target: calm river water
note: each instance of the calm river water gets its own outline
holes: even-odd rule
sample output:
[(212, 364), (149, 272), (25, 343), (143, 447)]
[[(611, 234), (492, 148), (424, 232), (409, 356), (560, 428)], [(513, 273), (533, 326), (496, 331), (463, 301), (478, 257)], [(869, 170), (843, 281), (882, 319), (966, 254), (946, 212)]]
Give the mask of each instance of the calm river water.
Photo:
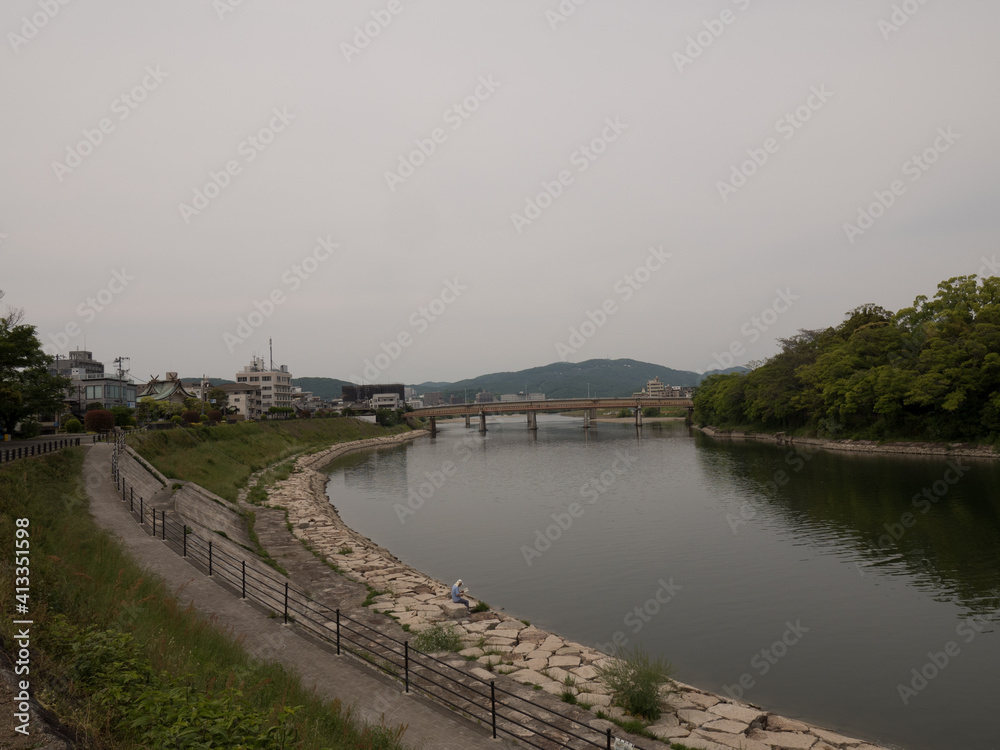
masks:
[(542, 628), (591, 646), (620, 642), (670, 659), (679, 680), (837, 731), (913, 750), (1000, 749), (1000, 465), (969, 460), (798, 452), (785, 447), (713, 440), (676, 422), (644, 425), (606, 424), (585, 431), (579, 419), (540, 415), (537, 433), (528, 431), (523, 416), (491, 420), (485, 437), (459, 422), (445, 424), (438, 434), (403, 447), (348, 456), (333, 466), (328, 493), (345, 522), (416, 568), (448, 584), (461, 577), (474, 596)]

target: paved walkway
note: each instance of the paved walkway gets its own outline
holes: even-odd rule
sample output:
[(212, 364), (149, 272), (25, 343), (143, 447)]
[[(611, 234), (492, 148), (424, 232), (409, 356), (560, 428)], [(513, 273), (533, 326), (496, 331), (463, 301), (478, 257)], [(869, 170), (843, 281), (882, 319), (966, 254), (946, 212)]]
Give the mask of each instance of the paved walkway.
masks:
[(100, 476), (101, 482), (87, 481), (91, 513), (99, 525), (115, 534), (139, 564), (161, 577), (184, 605), (191, 604), (205, 616), (214, 616), (222, 627), (231, 629), (234, 637), (241, 638), (247, 651), (261, 660), (278, 661), (298, 672), (304, 685), (329, 700), (339, 698), (345, 706), (353, 706), (353, 716), (374, 723), (384, 720), (387, 725), (407, 725), (403, 740), (411, 747), (426, 750), (466, 750), (470, 748), (512, 748), (517, 746), (505, 740), (493, 740), (487, 730), (415, 694), (404, 694), (399, 684), (352, 661), (351, 657), (336, 656), (234, 596), (184, 560), (162, 542), (154, 539), (139, 527), (116, 491), (110, 477), (111, 445), (99, 444), (88, 449), (84, 468), (85, 476)]

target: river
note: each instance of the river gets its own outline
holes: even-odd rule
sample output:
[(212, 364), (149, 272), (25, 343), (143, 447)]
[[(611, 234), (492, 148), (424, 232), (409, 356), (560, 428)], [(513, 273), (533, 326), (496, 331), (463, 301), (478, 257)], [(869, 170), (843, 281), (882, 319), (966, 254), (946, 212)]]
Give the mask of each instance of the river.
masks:
[(638, 431), (633, 425), (604, 423), (585, 431), (580, 419), (540, 415), (536, 432), (529, 431), (522, 416), (491, 419), (485, 436), (459, 422), (445, 423), (437, 436), (392, 449), (353, 454), (332, 465), (328, 494), (345, 522), (414, 567), (448, 584), (461, 577), (472, 595), (537, 626), (585, 644), (610, 649), (616, 643), (670, 659), (681, 681), (850, 735), (914, 750), (1000, 749), (997, 673), (1000, 653), (1000, 464), (979, 460), (805, 451), (768, 444), (717, 441), (676, 422), (648, 423)]

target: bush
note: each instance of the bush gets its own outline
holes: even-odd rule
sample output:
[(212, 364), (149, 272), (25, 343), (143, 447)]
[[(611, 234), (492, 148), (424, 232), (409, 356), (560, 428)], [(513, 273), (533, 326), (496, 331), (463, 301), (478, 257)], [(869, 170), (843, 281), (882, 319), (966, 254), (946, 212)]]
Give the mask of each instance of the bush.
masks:
[(114, 427), (115, 421), (112, 412), (102, 409), (92, 409), (85, 414), (84, 425), (87, 431), (103, 433), (111, 431)]
[(182, 419), (180, 415), (173, 415), (170, 419), (171, 422), (178, 425), (182, 424)]
[(80, 433), (84, 431), (83, 425), (79, 419), (71, 418), (66, 421), (63, 426), (67, 433)]
[(89, 411), (97, 409), (98, 410), (103, 409), (104, 407), (103, 403), (99, 402), (91, 402), (86, 405), (86, 410)]
[(617, 415), (618, 418), (627, 418), (632, 416), (632, 412), (629, 408), (620, 409)]
[(429, 653), (440, 651), (449, 651), (456, 652), (462, 650), (463, 646), (461, 637), (451, 624), (444, 626), (436, 624), (431, 627), (420, 632), (413, 640), (413, 647), (422, 652)]
[(110, 410), (114, 417), (115, 422), (115, 426), (122, 427), (128, 427), (135, 426), (136, 422), (132, 415), (133, 415), (133, 410), (126, 406), (113, 406)]
[(661, 714), (660, 701), (660, 688), (669, 682), (674, 668), (660, 656), (652, 660), (639, 646), (633, 650), (619, 649), (610, 663), (597, 668), (598, 677), (611, 692), (614, 702), (632, 715), (653, 721), (657, 720)]
[(205, 414), (201, 414), (199, 418), (200, 422), (205, 423), (209, 422), (211, 420), (210, 419), (209, 415)]
[(184, 412), (181, 416), (181, 421), (185, 424), (189, 424), (193, 423), (200, 422), (201, 413), (193, 410), (189, 410)]
[(642, 410), (642, 416), (651, 418), (658, 417), (662, 414), (659, 407), (644, 407)]
[(208, 415), (209, 420), (215, 422), (221, 422), (223, 419), (223, 415), (221, 411), (216, 409), (209, 412)]

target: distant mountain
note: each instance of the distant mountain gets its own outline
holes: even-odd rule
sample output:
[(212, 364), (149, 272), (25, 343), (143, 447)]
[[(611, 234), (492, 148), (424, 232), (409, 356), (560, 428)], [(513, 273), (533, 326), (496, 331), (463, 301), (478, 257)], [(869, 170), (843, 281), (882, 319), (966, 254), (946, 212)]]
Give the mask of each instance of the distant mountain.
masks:
[[(628, 359), (593, 359), (578, 363), (561, 362), (514, 372), (493, 373), (452, 383), (444, 382), (426, 382), (414, 386), (418, 394), (441, 391), (447, 399), (450, 394), (468, 394), (470, 401), (474, 394), (482, 390), (496, 394), (517, 393), (525, 390), (544, 393), (548, 398), (569, 398), (590, 396), (613, 397), (627, 397), (641, 390), (647, 381), (657, 377), (666, 385), (690, 386), (698, 384), (705, 375), (690, 371), (677, 370), (655, 364)], [(745, 368), (730, 368), (737, 371)]]
[[(428, 392), (442, 392), (447, 399), (452, 393), (472, 396), (482, 390), (498, 394), (522, 392), (527, 386), (528, 391), (545, 393), (548, 398), (586, 397), (588, 393), (592, 396), (627, 397), (642, 389), (648, 380), (658, 376), (665, 385), (695, 385), (712, 372), (701, 374), (690, 371), (676, 370), (659, 365), (628, 359), (596, 359), (578, 363), (559, 362), (544, 366), (513, 372), (492, 373), (456, 382), (430, 381), (412, 386), (419, 395)], [(343, 385), (354, 385), (351, 381), (325, 377), (304, 377), (293, 379), (291, 383), (326, 400), (341, 398)], [(741, 366), (717, 372), (746, 371)]]
[(292, 385), (301, 387), (303, 391), (311, 392), (316, 396), (325, 400), (331, 400), (340, 399), (342, 395), (341, 387), (344, 385), (352, 385), (351, 381), (347, 381), (325, 377), (301, 377), (303, 378), (292, 378)]

